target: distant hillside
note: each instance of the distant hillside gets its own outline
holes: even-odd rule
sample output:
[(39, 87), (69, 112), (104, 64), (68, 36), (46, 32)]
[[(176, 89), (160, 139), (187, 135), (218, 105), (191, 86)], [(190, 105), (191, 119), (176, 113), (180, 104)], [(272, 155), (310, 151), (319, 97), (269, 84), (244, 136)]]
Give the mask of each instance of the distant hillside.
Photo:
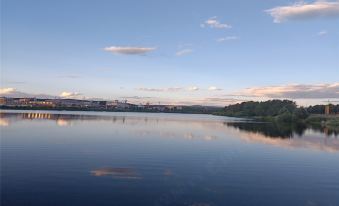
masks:
[(270, 101), (258, 102), (251, 101), (247, 102), (244, 102), (232, 105), (226, 106), (223, 111), (218, 114), (222, 115), (238, 117), (253, 117), (270, 118), (274, 118), (280, 121), (293, 121), (307, 118), (309, 114), (307, 110), (302, 107), (298, 107), (295, 102), (288, 100), (268, 100)]

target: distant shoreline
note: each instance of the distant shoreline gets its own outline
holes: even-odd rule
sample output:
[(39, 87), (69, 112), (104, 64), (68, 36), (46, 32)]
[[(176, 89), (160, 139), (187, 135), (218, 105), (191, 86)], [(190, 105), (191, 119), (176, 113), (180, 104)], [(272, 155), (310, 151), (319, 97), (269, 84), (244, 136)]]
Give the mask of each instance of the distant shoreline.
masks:
[(65, 107), (52, 108), (48, 107), (18, 107), (0, 106), (0, 110), (14, 110), (12, 111), (19, 110), (17, 111), (23, 110), (40, 111), (38, 110), (45, 111), (74, 111), (79, 112), (77, 111), (92, 112), (126, 112), (131, 113), (129, 112), (146, 113), (167, 113), (186, 114), (209, 114), (213, 115), (214, 112), (192, 111), (182, 111), (178, 110), (172, 111), (165, 111), (149, 110), (145, 110), (123, 109), (125, 110), (116, 109), (112, 110), (112, 109), (107, 110), (103, 109), (95, 109), (91, 108), (85, 109), (85, 108)]
[(233, 116), (221, 115), (217, 113), (213, 112), (207, 113), (200, 112), (195, 112), (169, 111), (153, 111), (137, 110), (139, 111), (131, 110), (110, 110), (96, 109), (98, 110), (93, 109), (65, 108), (52, 108), (40, 107), (42, 108), (34, 107), (8, 107), (0, 106), (0, 110), (23, 111), (44, 111), (48, 112), (49, 111), (54, 112), (52, 111), (77, 112), (102, 112), (119, 113), (123, 112), (124, 113), (142, 113), (165, 114), (201, 114), (217, 116), (224, 117), (239, 118), (243, 119), (252, 120), (255, 122), (268, 123), (278, 125), (288, 125), (293, 128), (296, 125), (303, 125), (308, 127), (321, 129), (327, 128), (339, 133), (339, 115), (330, 115), (312, 114), (304, 120), (300, 121), (296, 121), (284, 122), (278, 121), (273, 117), (268, 116), (264, 117), (254, 116), (250, 117), (238, 116)]

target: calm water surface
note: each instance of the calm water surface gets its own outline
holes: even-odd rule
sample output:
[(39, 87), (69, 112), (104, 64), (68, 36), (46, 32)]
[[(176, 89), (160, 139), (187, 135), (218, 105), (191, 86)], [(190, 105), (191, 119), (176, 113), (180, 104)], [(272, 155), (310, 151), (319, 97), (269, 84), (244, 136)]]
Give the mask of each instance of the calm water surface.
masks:
[(293, 128), (277, 125), (249, 122), (245, 120), (207, 115), (157, 114), (135, 113), (16, 111), (0, 111), (1, 142), (1, 205), (5, 206), (14, 205), (55, 206), (67, 205), (78, 206), (95, 205), (177, 205), (200, 206), (230, 205), (285, 206), (315, 206), (320, 205), (339, 206), (339, 137), (336, 132), (323, 128), (314, 129), (301, 127)]

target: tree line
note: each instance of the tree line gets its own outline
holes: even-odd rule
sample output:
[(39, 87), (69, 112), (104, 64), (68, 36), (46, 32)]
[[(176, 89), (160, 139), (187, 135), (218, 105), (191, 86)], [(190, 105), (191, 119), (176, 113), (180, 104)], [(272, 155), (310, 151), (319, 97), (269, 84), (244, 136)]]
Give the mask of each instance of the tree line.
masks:
[[(311, 106), (307, 107), (307, 111), (311, 114), (324, 114), (325, 110), (325, 105), (313, 105), (315, 106)], [(339, 104), (335, 105), (331, 104), (329, 105), (330, 107), (330, 113), (333, 114), (339, 114)]]
[(286, 100), (269, 100), (267, 101), (259, 102), (251, 101), (239, 103), (227, 106), (224, 109), (221, 113), (223, 115), (237, 117), (259, 117), (267, 119), (272, 119), (285, 122), (297, 121), (305, 119), (311, 114), (308, 112), (307, 108), (302, 107), (298, 107), (294, 101)]
[[(221, 115), (237, 117), (259, 117), (264, 118), (268, 120), (273, 118), (276, 120), (288, 122), (293, 121), (297, 121), (305, 119), (311, 114), (324, 114), (325, 110), (325, 105), (317, 105), (305, 107), (298, 107), (294, 101), (286, 100), (269, 100), (267, 101), (258, 102), (254, 101), (249, 101), (235, 104), (224, 107), (223, 111), (222, 111), (217, 114)], [(339, 114), (339, 104), (336, 105), (330, 104), (330, 110), (331, 114)]]

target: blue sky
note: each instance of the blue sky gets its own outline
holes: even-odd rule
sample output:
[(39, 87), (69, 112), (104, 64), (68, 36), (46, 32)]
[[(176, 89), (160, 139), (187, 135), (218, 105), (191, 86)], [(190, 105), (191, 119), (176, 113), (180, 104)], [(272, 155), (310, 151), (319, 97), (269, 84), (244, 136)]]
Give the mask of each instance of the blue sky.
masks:
[[(243, 1), (236, 0), (204, 1), (165, 1), (157, 0), (127, 1), (108, 1), (61, 0), (57, 1), (19, 0), (2, 0), (1, 6), (1, 85), (3, 94), (10, 93), (45, 94), (68, 97), (94, 97), (108, 99), (125, 99), (142, 102), (148, 101), (168, 103), (221, 105), (241, 99), (280, 98), (292, 98), (298, 101), (315, 102), (339, 97), (339, 1), (311, 1), (299, 2), (279, 0), (267, 1), (263, 0)], [(298, 91), (303, 92), (298, 98)]]

